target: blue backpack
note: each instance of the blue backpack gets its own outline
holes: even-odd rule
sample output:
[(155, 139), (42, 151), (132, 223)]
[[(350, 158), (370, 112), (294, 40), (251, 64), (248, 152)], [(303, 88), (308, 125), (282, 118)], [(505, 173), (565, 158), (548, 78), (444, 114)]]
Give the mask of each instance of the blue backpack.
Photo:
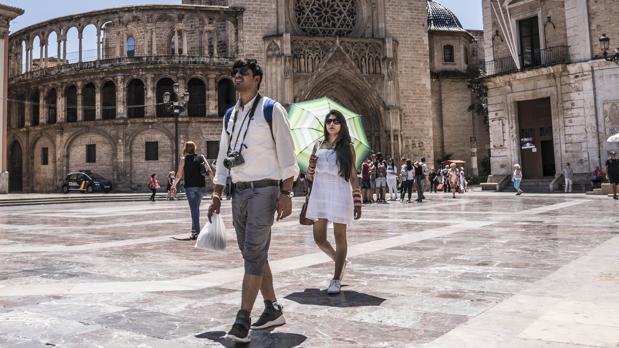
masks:
[[(261, 97), (264, 98), (263, 107), (263, 114), (265, 119), (269, 126), (272, 138), (275, 143), (272, 125), (272, 118), (274, 106), (276, 102), (272, 99), (267, 97)], [(229, 136), (230, 134), (227, 129), (230, 118), (235, 107), (230, 107), (226, 112), (224, 118), (224, 128)]]

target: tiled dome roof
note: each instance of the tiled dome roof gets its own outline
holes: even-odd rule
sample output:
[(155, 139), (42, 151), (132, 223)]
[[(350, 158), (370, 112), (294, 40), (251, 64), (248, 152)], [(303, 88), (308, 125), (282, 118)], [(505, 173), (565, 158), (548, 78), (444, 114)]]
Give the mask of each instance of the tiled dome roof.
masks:
[(463, 28), (459, 20), (452, 11), (447, 8), (439, 3), (432, 0), (428, 0), (427, 3), (428, 25), (428, 31), (448, 31), (467, 32)]

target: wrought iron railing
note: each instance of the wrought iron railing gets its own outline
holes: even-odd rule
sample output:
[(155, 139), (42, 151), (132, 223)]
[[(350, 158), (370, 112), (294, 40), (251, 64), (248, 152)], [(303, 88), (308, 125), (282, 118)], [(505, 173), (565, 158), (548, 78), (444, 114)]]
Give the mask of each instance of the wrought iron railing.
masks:
[(521, 67), (519, 70), (512, 56), (500, 58), (495, 60), (482, 63), (480, 68), (484, 71), (485, 76), (490, 76), (513, 73), (519, 71), (554, 65), (559, 64), (565, 64), (570, 62), (569, 55), (569, 46), (558, 46), (556, 47), (527, 51), (520, 55), (518, 57)]

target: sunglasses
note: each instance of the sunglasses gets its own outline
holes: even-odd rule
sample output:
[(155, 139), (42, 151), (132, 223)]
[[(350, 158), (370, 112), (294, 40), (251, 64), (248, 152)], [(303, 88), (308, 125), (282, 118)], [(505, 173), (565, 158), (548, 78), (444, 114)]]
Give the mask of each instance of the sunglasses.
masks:
[(340, 119), (334, 118), (328, 118), (330, 119), (326, 119), (326, 122), (325, 120), (326, 125), (332, 124), (336, 125), (340, 125), (342, 123), (338, 120)]
[(243, 76), (248, 76), (251, 70), (250, 68), (246, 66), (243, 66), (239, 68), (234, 68), (231, 73), (232, 78), (233, 77), (236, 76), (237, 73), (239, 73)]

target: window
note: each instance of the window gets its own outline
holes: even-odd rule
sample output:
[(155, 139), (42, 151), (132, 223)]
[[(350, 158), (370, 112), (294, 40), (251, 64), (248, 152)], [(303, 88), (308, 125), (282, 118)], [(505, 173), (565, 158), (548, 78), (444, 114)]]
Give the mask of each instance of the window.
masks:
[(145, 145), (145, 160), (148, 161), (158, 161), (158, 142), (154, 141), (156, 142), (146, 142)]
[(86, 146), (86, 163), (96, 163), (96, 144), (89, 144), (87, 145)]
[(48, 147), (42, 147), (41, 150), (41, 165), (48, 165)]
[(446, 63), (453, 63), (454, 61), (454, 46), (450, 45), (446, 45), (443, 47), (444, 55), (443, 61)]
[(219, 151), (219, 141), (207, 141), (206, 144), (206, 150), (207, 148), (206, 155), (207, 159), (216, 159), (218, 155)]
[(352, 0), (333, 0), (327, 1), (305, 0), (297, 0), (294, 8), (299, 28), (305, 33), (311, 36), (347, 36), (352, 33), (358, 21), (357, 2)]
[(524, 20), (518, 21), (521, 52), (521, 62), (523, 67), (536, 66), (541, 64), (540, 39), (540, 33), (539, 31), (538, 16)]
[(134, 57), (135, 55), (135, 41), (134, 37), (130, 36), (127, 40), (127, 57)]

